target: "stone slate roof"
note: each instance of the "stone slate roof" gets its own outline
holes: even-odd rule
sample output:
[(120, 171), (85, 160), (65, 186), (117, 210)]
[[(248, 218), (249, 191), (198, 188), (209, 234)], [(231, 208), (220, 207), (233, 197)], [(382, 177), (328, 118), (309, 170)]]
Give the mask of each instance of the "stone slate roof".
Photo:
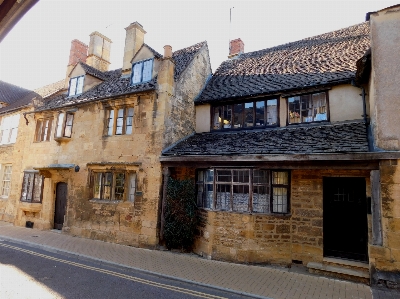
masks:
[(237, 155), (260, 154), (307, 154), (368, 152), (368, 143), (366, 126), (364, 122), (357, 121), (352, 122), (318, 125), (292, 126), (276, 129), (250, 130), (198, 133), (193, 135), (187, 139), (180, 142), (163, 153), (164, 156), (180, 156), (187, 155), (191, 156), (206, 155)]
[(64, 85), (65, 81), (63, 78), (62, 80), (52, 83), (34, 90), (37, 93), (44, 98), (52, 95), (58, 92), (63, 89), (64, 89)]
[(355, 77), (356, 67), (356, 61), (361, 58), (370, 46), (369, 30), (369, 21), (357, 25), (290, 43), (254, 52), (242, 54), (233, 59), (223, 62), (215, 72), (202, 93), (196, 100), (198, 103), (252, 96), (263, 94), (272, 94), (310, 87), (329, 85), (348, 82)]
[(23, 107), (31, 104), (33, 98), (40, 98), (40, 95), (33, 91), (5, 82), (0, 80), (0, 101), (9, 104), (5, 107), (0, 108), (0, 113), (5, 113), (15, 109)]
[(203, 46), (207, 45), (207, 44), (208, 43), (205, 41), (198, 43), (189, 47), (173, 52), (173, 53), (172, 57), (175, 63), (175, 68), (174, 79), (177, 80), (182, 73), (190, 63), (197, 53)]
[(91, 75), (97, 78), (102, 80), (106, 80), (107, 77), (105, 76), (104, 72), (101, 71), (93, 67), (86, 64), (87, 63), (79, 62), (80, 64), (87, 74)]
[[(51, 96), (46, 99), (43, 106), (37, 109), (37, 111), (60, 107), (68, 105), (87, 102), (93, 100), (100, 99), (125, 94), (154, 90), (157, 88), (157, 76), (150, 81), (140, 84), (130, 85), (130, 76), (125, 76), (121, 77), (122, 70), (120, 69), (104, 72), (95, 69), (97, 78), (103, 77), (104, 82), (103, 82), (91, 89), (77, 96), (70, 97), (66, 94)], [(202, 42), (186, 48), (173, 52), (173, 58), (175, 62), (175, 72), (174, 76), (176, 80), (186, 68), (198, 52), (207, 42)], [(92, 76), (94, 72), (93, 68), (83, 63), (80, 64), (86, 69), (84, 70), (90, 70)], [(156, 54), (161, 55), (160, 53), (155, 52)]]

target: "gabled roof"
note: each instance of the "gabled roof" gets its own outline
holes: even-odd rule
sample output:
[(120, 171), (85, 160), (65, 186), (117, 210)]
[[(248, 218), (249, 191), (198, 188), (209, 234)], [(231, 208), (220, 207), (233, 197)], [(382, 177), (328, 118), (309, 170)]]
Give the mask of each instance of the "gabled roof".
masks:
[[(83, 63), (81, 63), (85, 70), (92, 75), (95, 74), (97, 78), (102, 77), (104, 81), (88, 91), (83, 93), (78, 96), (70, 97), (66, 94), (51, 96), (48, 97), (43, 106), (38, 109), (38, 111), (52, 108), (61, 107), (67, 105), (87, 102), (93, 100), (116, 96), (126, 94), (154, 90), (157, 88), (157, 77), (147, 82), (130, 86), (130, 76), (121, 76), (123, 70), (119, 69), (111, 71), (102, 72)], [(198, 52), (207, 42), (204, 42), (173, 52), (173, 58), (175, 62), (175, 80), (185, 70)], [(153, 50), (158, 55), (162, 55), (158, 53)]]
[(47, 85), (34, 90), (37, 93), (44, 98), (47, 97), (48, 97), (64, 89), (65, 80), (63, 79), (61, 80)]
[(40, 98), (40, 95), (33, 91), (2, 81), (0, 81), (0, 102), (4, 102), (8, 104), (6, 107), (0, 108), (0, 113), (4, 113), (19, 108), (21, 108), (30, 104), (34, 97)]
[(254, 52), (246, 53), (227, 61), (223, 62), (213, 75), (201, 95), (197, 98), (196, 102), (207, 102), (266, 94), (275, 94), (287, 91), (317, 86), (332, 85), (351, 81), (355, 77), (356, 61), (361, 58), (370, 46), (369, 23), (365, 22), (357, 25), (290, 43)]
[(106, 81), (106, 77), (104, 73), (104, 72), (101, 71), (93, 67), (88, 65), (88, 64), (81, 62), (78, 63), (82, 66), (82, 67), (86, 73), (104, 81), (105, 79)]
[(203, 41), (192, 46), (173, 52), (173, 53), (172, 57), (175, 62), (175, 67), (174, 80), (178, 79), (181, 74), (186, 68), (190, 63), (198, 52), (202, 47), (207, 45), (207, 41)]
[(238, 155), (261, 154), (307, 154), (368, 152), (368, 147), (367, 132), (365, 123), (361, 121), (355, 121), (353, 122), (318, 125), (293, 126), (275, 129), (254, 130), (248, 131), (243, 130), (239, 131), (198, 133), (180, 142), (162, 154), (165, 156), (183, 156), (216, 155)]
[(141, 46), (141, 47), (137, 52), (133, 58), (132, 59), (136, 58), (135, 57), (140, 51), (143, 47), (145, 47), (152, 52), (155, 57), (157, 58), (161, 58), (164, 56), (162, 55), (158, 52), (145, 43)]

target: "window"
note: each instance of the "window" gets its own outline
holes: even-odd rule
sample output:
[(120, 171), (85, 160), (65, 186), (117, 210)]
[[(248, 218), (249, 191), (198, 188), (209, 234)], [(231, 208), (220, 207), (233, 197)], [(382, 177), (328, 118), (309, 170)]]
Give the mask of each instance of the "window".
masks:
[(152, 77), (153, 59), (148, 59), (150, 60), (141, 61), (134, 64), (132, 66), (131, 84), (136, 84), (138, 83), (150, 81)]
[(58, 138), (65, 137), (70, 138), (72, 134), (72, 129), (74, 114), (72, 113), (65, 113), (63, 112), (58, 115), (56, 131), (55, 137)]
[(216, 169), (197, 170), (197, 202), (199, 207), (222, 211), (246, 212), (255, 213), (288, 213), (289, 209), (289, 171), (274, 171), (262, 169), (226, 169), (214, 168)]
[(107, 170), (105, 171), (92, 171), (93, 193), (93, 198), (96, 199), (111, 201), (127, 201), (134, 202), (134, 198), (136, 189), (136, 173), (128, 173), (122, 170), (121, 171), (115, 170)]
[(53, 119), (51, 118), (42, 118), (44, 119), (39, 119), (37, 120), (36, 129), (36, 134), (35, 141), (38, 142), (44, 141), (48, 141), (50, 140), (50, 136), (52, 125)]
[(12, 169), (12, 165), (2, 165), (2, 171), (1, 190), (1, 197), (6, 198), (9, 196), (11, 187), (11, 179)]
[(124, 107), (126, 108), (106, 109), (106, 135), (110, 136), (115, 135), (120, 135), (131, 134), (132, 130), (134, 111), (134, 107)]
[(16, 142), (18, 127), (20, 116), (19, 114), (15, 114), (15, 115), (4, 117), (1, 120), (0, 140), (0, 144), (11, 144)]
[(22, 187), (21, 196), (20, 200), (26, 202), (39, 203), (42, 201), (43, 181), (43, 176), (40, 175), (39, 172), (35, 171), (25, 171), (24, 174)]
[(261, 99), (257, 101), (250, 101), (242, 103), (228, 104), (226, 105), (213, 107), (213, 122), (212, 129), (217, 130), (224, 129), (255, 128), (271, 126), (278, 126), (278, 99)]
[(84, 76), (78, 76), (80, 77), (75, 77), (70, 79), (69, 90), (69, 91), (68, 95), (71, 96), (78, 95), (82, 93), (83, 91)]
[(319, 93), (309, 94), (291, 97), (288, 98), (288, 112), (289, 114), (288, 119), (289, 124), (300, 123), (304, 123), (322, 121), (328, 121), (327, 110), (327, 92), (321, 92)]

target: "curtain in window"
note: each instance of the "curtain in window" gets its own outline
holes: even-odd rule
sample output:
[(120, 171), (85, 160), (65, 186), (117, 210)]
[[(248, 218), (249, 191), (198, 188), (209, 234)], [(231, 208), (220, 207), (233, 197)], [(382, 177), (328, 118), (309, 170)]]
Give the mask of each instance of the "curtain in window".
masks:
[(152, 70), (153, 60), (146, 60), (148, 61), (144, 61), (143, 66), (143, 71), (142, 82), (145, 82), (151, 80), (152, 72)]

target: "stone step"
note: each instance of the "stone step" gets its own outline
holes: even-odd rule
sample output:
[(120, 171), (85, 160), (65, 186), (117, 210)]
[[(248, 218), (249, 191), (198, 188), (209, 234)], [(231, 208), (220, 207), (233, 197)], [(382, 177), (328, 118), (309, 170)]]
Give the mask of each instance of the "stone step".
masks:
[[(347, 280), (369, 284), (370, 277), (368, 265), (364, 265), (363, 263), (358, 264), (358, 262), (345, 261), (344, 264), (335, 260), (333, 264), (327, 263), (324, 258), (324, 263), (314, 262), (309, 262), (307, 265), (309, 272)], [(348, 262), (353, 263), (357, 263), (350, 266)]]

